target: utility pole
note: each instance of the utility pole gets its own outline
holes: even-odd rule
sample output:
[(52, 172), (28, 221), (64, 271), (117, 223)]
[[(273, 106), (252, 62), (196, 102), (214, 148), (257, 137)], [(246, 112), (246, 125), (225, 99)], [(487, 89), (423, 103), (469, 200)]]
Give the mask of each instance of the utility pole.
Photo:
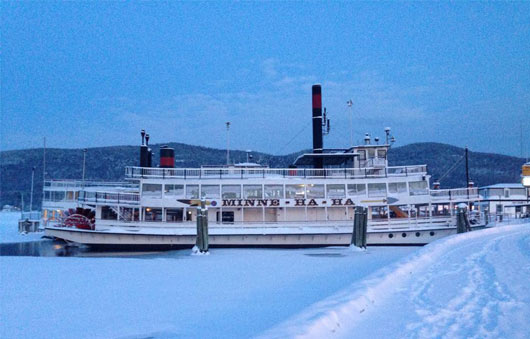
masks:
[(229, 136), (230, 124), (231, 124), (230, 122), (226, 122), (227, 134), (227, 147), (226, 162), (228, 166), (230, 163), (230, 134)]
[(30, 213), (33, 209), (32, 210), (33, 201), (34, 183), (35, 166), (33, 166), (32, 169), (31, 186), (30, 204)]

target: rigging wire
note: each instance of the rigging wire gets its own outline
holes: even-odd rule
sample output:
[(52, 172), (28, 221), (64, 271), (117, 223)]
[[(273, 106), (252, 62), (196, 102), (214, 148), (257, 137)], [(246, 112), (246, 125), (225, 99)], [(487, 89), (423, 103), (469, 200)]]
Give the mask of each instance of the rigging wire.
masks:
[(463, 156), (449, 168), (438, 180), (440, 183), (444, 177), (445, 178), (460, 162), (466, 157), (464, 156)]
[(291, 143), (292, 142), (301, 134), (311, 125), (311, 123), (307, 123), (297, 134), (292, 137), (281, 149), (279, 153), (280, 154), (282, 154), (286, 147), (290, 145)]

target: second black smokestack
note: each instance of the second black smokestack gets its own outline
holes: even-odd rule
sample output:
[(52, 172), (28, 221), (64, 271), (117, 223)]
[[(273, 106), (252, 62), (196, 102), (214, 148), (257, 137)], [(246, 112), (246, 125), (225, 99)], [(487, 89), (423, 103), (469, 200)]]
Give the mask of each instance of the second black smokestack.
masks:
[[(322, 106), (321, 89), (321, 85), (312, 85), (312, 117), (313, 139), (313, 153), (323, 153), (323, 144), (322, 121)], [(314, 161), (314, 168), (323, 168), (323, 162), (322, 158), (316, 158)]]
[(140, 167), (148, 167), (148, 147), (145, 142), (145, 139), (146, 135), (145, 130), (142, 130), (141, 133), (142, 139), (142, 143), (140, 149)]

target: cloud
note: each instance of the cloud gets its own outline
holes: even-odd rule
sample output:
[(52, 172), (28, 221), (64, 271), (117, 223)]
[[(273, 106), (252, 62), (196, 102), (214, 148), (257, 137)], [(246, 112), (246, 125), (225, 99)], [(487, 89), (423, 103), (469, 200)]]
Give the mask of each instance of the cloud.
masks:
[(262, 62), (262, 70), (264, 74), (268, 79), (272, 79), (277, 77), (278, 76), (277, 65), (277, 60), (273, 58), (268, 58)]
[[(287, 153), (311, 147), (311, 85), (319, 81), (319, 76), (302, 72), (303, 66), (284, 64), (270, 57), (259, 64), (266, 79), (252, 90), (222, 87), (208, 92), (184, 94), (166, 98), (163, 102), (144, 101), (127, 98), (115, 98), (112, 107), (115, 122), (126, 129), (128, 134), (136, 135), (140, 129), (147, 129), (151, 134), (153, 142), (175, 141), (221, 148), (225, 147), (226, 137), (225, 121), (231, 121), (231, 143), (234, 148), (259, 150), (274, 153)], [(356, 138), (365, 133), (383, 129), (387, 125), (415, 121), (426, 117), (426, 108), (418, 98), (429, 92), (429, 87), (406, 88), (384, 81), (376, 71), (366, 71), (352, 76), (342, 72), (321, 81), (323, 88), (323, 100), (332, 121), (332, 133), (325, 139), (329, 147), (343, 147), (349, 143), (349, 114), (346, 103), (349, 98), (353, 100)]]

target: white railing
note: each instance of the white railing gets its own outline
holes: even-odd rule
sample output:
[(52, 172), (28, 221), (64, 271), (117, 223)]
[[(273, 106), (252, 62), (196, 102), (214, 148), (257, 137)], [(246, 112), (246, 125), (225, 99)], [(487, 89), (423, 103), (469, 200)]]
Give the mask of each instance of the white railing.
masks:
[(325, 169), (301, 168), (290, 168), (286, 169), (274, 168), (195, 168), (191, 169), (183, 168), (157, 168), (135, 167), (126, 167), (125, 174), (125, 178), (168, 178), (191, 179), (203, 178), (206, 179), (236, 179), (280, 177), (291, 178), (328, 178), (332, 179), (343, 178), (364, 178), (387, 177), (418, 175), (427, 174), (426, 164), (417, 166), (407, 166), (376, 168), (329, 168)]
[(31, 211), (29, 212), (23, 212), (22, 211), (20, 220), (40, 220), (41, 218), (41, 211)]
[(459, 188), (455, 189), (433, 190), (429, 190), (433, 201), (442, 200), (446, 201), (461, 200), (475, 199), (479, 199), (478, 188)]
[(107, 192), (98, 192), (84, 191), (80, 191), (78, 201), (82, 203), (111, 203), (131, 205), (138, 205), (140, 201), (140, 195), (137, 193), (129, 193)]
[(59, 180), (44, 180), (44, 189), (48, 190), (52, 188), (64, 188), (65, 190), (69, 188), (75, 188), (79, 189), (89, 187), (137, 187), (137, 185), (131, 183), (125, 182), (116, 182), (94, 181), (71, 180), (65, 179)]

